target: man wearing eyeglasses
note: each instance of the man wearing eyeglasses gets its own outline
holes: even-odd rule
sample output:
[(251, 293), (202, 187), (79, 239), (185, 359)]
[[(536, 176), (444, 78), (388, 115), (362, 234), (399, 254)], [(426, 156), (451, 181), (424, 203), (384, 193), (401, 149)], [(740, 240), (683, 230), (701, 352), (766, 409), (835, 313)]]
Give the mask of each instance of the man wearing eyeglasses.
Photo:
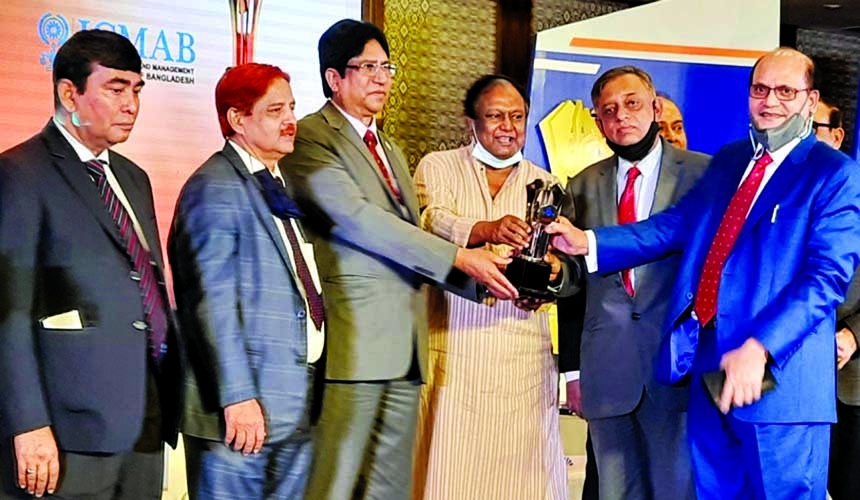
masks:
[(508, 299), (516, 296), (516, 290), (497, 268), (511, 260), (479, 248), (465, 249), (418, 228), (418, 204), (405, 158), (378, 127), (375, 118), (387, 101), (396, 68), (390, 61), (388, 45), (382, 30), (370, 23), (342, 19), (329, 28), (319, 40), (320, 71), (324, 93), (330, 100), (318, 111), (299, 121), (294, 153), (280, 162), (296, 199), (307, 215), (307, 225), (317, 253), (327, 313), (327, 353), (322, 413), (315, 432), (315, 451), (306, 498), (339, 500), (354, 498), (408, 499), (411, 491), (412, 451), (417, 419), (419, 390), (427, 360), (427, 325), (425, 281), (440, 284), (477, 301), (476, 281), (486, 286), (493, 295)]
[[(640, 223), (582, 232), (563, 219), (547, 229), (560, 233), (552, 242), (558, 250), (585, 255), (589, 270), (604, 274), (635, 266), (674, 252), (681, 252), (681, 261), (666, 321), (667, 330), (654, 368), (659, 379), (669, 383), (689, 383), (688, 431), (698, 499), (752, 498), (825, 499), (831, 422), (835, 422), (835, 312), (860, 261), (856, 242), (860, 236), (860, 167), (849, 158), (817, 140), (811, 132), (812, 117), (818, 101), (818, 91), (813, 89), (814, 64), (797, 50), (781, 48), (760, 57), (751, 74), (749, 92), (750, 137), (724, 146), (714, 157), (703, 177), (678, 204)], [(713, 400), (703, 384), (702, 375), (722, 369), (726, 379)], [(765, 393), (763, 379), (769, 370), (776, 382), (775, 388)]]
[(842, 126), (842, 113), (840, 109), (827, 103), (823, 100), (819, 100), (819, 103), (814, 115), (812, 124), (816, 137), (836, 149), (840, 149), (843, 141), (845, 132)]

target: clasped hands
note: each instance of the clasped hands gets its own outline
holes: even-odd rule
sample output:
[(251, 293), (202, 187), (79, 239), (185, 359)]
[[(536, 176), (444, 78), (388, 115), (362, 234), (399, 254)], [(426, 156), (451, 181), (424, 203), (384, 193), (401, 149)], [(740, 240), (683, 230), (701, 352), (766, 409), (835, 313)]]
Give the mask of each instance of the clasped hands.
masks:
[[(522, 309), (532, 311), (537, 309), (548, 301), (526, 297), (519, 297), (517, 290), (503, 274), (505, 266), (511, 262), (513, 251), (501, 256), (483, 248), (461, 248), (458, 252), (455, 266), (486, 286), (491, 294), (500, 299), (513, 300), (516, 306)], [(493, 221), (480, 221), (473, 226), (468, 245), (475, 247), (483, 247), (486, 243), (510, 245), (515, 251), (527, 247), (530, 242), (531, 227), (521, 219), (510, 214)], [(561, 270), (561, 261), (550, 251), (545, 257), (545, 261), (551, 265), (550, 282), (556, 281)]]

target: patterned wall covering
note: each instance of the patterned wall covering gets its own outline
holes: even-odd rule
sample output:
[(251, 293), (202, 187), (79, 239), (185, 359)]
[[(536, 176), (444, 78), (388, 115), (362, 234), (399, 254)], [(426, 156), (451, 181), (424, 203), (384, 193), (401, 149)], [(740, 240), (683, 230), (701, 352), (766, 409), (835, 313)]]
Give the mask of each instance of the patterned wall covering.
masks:
[(553, 0), (534, 0), (533, 21), (535, 31), (540, 31), (602, 15), (627, 8), (627, 3), (596, 0), (587, 1)]
[(469, 135), (463, 119), (462, 100), (469, 85), (480, 75), (493, 72), (495, 67), (496, 5), (495, 0), (385, 0), (385, 33), (390, 45), (391, 59), (399, 68), (392, 87), (391, 97), (385, 111), (383, 128), (403, 150), (413, 171), (423, 156), (432, 151), (454, 148), (469, 142)]
[[(399, 68), (383, 118), (384, 131), (403, 149), (412, 171), (423, 156), (432, 151), (450, 149), (469, 143), (470, 136), (463, 119), (462, 100), (468, 86), (480, 75), (495, 72), (496, 22), (496, 0), (384, 0), (385, 32), (389, 42), (392, 60)], [(597, 0), (584, 1), (558, 0), (533, 0), (533, 31), (546, 29), (627, 8), (626, 3)]]
[(841, 149), (847, 152), (853, 150), (853, 139), (857, 115), (857, 102), (858, 76), (860, 76), (860, 65), (858, 65), (858, 54), (860, 54), (860, 38), (853, 36), (811, 30), (799, 29), (797, 33), (797, 48), (814, 59), (817, 68), (816, 83), (823, 96), (841, 108), (843, 112), (843, 126), (847, 132)]

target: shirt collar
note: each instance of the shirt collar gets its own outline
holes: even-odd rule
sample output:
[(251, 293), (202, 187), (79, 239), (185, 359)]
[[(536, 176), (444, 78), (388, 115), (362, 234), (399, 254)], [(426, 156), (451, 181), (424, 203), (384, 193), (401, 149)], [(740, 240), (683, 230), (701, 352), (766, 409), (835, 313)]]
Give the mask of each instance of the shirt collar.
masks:
[[(662, 156), (663, 148), (662, 140), (658, 140), (655, 147), (640, 161), (636, 165), (642, 176), (649, 177), (657, 172), (660, 162)], [(628, 171), (632, 168), (633, 163), (623, 158), (618, 157), (618, 169), (617, 173), (619, 182), (623, 184), (626, 180)]]
[(69, 143), (72, 147), (81, 161), (86, 162), (96, 159), (101, 161), (104, 163), (109, 165), (109, 151), (107, 148), (97, 156), (79, 141), (68, 131), (63, 123), (59, 120), (57, 116), (53, 116), (53, 122), (63, 136)]
[(348, 113), (333, 100), (329, 100), (334, 106), (347, 120), (360, 136), (363, 138), (367, 130), (371, 130), (378, 139), (377, 127), (375, 117), (372, 120), (369, 126), (365, 125), (362, 121)]
[(283, 180), (280, 173), (279, 169), (276, 168), (274, 172), (270, 170), (260, 161), (238, 144), (232, 140), (228, 139), (228, 143), (235, 149), (243, 164), (245, 166), (249, 173), (253, 174), (265, 170), (271, 173), (274, 178)]

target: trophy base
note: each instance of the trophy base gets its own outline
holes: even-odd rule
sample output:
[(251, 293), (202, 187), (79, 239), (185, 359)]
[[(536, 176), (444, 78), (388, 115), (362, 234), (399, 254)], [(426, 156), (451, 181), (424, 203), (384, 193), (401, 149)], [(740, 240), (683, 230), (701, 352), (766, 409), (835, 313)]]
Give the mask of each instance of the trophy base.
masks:
[(537, 298), (550, 298), (554, 296), (548, 289), (551, 272), (551, 265), (543, 261), (532, 261), (517, 257), (515, 257), (507, 267), (505, 275), (508, 279), (518, 290), (521, 296), (527, 296)]

